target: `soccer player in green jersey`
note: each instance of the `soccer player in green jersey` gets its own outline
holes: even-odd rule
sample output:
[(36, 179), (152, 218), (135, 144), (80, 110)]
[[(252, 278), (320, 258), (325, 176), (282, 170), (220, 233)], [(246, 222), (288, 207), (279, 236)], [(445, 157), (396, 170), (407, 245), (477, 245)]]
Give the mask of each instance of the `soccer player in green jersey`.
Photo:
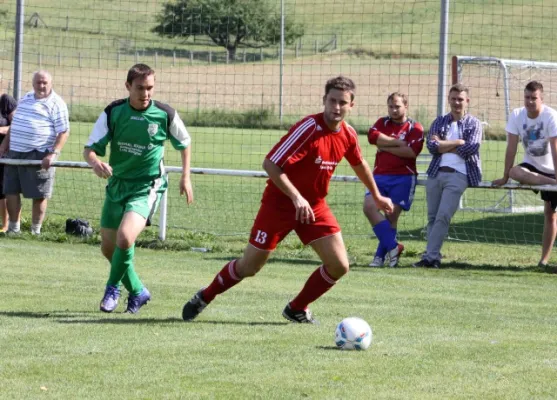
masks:
[[(105, 292), (100, 304), (100, 311), (111, 313), (117, 307), (120, 294), (120, 281), (129, 293), (126, 312), (135, 313), (152, 298), (150, 293), (143, 285), (135, 271), (133, 263), (135, 241), (156, 209), (161, 196), (167, 188), (167, 180), (164, 170), (163, 160), (165, 139), (169, 139), (175, 149), (181, 152), (182, 172), (180, 183), (180, 195), (186, 195), (188, 205), (193, 202), (193, 192), (190, 177), (190, 136), (177, 112), (167, 105), (151, 99), (155, 83), (155, 71), (145, 64), (136, 64), (129, 70), (125, 85), (130, 94), (128, 98), (115, 101), (106, 107), (97, 120), (84, 150), (84, 157), (97, 176), (108, 179), (106, 195), (101, 217), (101, 251), (111, 264), (110, 273)], [(110, 142), (110, 154), (108, 163), (101, 161), (98, 156), (103, 157)]]

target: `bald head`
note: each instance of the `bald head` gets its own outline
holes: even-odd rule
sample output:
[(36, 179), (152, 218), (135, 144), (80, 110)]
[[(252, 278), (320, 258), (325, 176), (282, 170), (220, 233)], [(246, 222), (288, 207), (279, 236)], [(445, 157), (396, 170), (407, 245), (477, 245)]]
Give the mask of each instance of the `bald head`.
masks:
[(33, 80), (32, 82), (36, 100), (48, 97), (52, 91), (52, 76), (48, 71), (44, 70), (39, 70), (33, 74)]

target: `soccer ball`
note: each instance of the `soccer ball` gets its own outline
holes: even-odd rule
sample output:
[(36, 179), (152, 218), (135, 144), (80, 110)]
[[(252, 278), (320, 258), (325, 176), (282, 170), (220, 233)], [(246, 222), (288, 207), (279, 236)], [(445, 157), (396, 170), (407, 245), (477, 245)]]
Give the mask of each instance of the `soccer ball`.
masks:
[(372, 339), (372, 331), (368, 323), (361, 318), (353, 317), (343, 319), (337, 326), (335, 333), (335, 343), (340, 349), (347, 350), (365, 350), (370, 346)]

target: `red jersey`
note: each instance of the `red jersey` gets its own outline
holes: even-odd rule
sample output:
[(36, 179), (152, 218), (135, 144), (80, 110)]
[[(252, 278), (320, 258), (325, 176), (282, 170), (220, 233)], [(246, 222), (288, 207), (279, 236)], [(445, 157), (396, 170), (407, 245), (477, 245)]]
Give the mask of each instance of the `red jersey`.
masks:
[[(370, 144), (376, 144), (380, 132), (386, 135), (397, 139), (406, 141), (416, 155), (419, 155), (423, 147), (423, 128), (420, 123), (409, 119), (403, 124), (393, 123), (389, 117), (384, 117), (379, 119), (370, 129), (368, 133), (368, 140)], [(416, 159), (412, 158), (403, 158), (385, 151), (377, 150), (375, 161), (373, 175), (417, 175), (416, 163)]]
[[(345, 157), (351, 165), (360, 165), (363, 161), (362, 153), (358, 141), (356, 131), (349, 125), (343, 121), (338, 132), (331, 131), (324, 120), (323, 113), (307, 116), (291, 127), (287, 134), (273, 147), (266, 157), (281, 168), (303, 197), (312, 205), (322, 201), (327, 195), (330, 180), (338, 163)], [(269, 179), (263, 194), (262, 202), (275, 204), (280, 207), (294, 207), (290, 199)]]

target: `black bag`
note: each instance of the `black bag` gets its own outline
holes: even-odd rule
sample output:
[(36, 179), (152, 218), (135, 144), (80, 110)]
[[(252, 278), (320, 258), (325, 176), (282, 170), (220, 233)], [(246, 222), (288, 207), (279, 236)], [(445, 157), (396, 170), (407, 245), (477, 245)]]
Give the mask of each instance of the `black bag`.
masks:
[(92, 236), (93, 230), (90, 226), (89, 222), (83, 219), (74, 219), (68, 218), (66, 221), (66, 228), (65, 230), (67, 234), (72, 234), (78, 236), (85, 237)]

